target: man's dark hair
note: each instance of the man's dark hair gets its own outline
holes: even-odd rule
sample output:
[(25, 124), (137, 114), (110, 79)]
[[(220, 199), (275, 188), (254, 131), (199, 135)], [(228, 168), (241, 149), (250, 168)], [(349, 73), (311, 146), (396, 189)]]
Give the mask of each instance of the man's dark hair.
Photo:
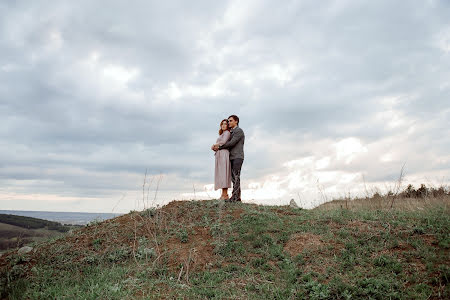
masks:
[(237, 123), (239, 126), (239, 117), (235, 115), (232, 115), (227, 118), (233, 118)]

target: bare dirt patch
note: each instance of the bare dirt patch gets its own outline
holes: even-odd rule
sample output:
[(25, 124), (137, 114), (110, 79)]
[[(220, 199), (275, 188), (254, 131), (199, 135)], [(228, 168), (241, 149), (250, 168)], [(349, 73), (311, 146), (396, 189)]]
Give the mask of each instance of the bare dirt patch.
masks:
[(298, 233), (291, 236), (291, 237), (284, 246), (284, 250), (290, 254), (291, 256), (295, 256), (301, 253), (306, 249), (311, 250), (317, 250), (325, 244), (321, 240), (321, 236), (309, 233)]
[(272, 210), (276, 213), (280, 215), (289, 216), (294, 216), (299, 215), (299, 212), (293, 211), (293, 210), (289, 208), (287, 209), (278, 209)]
[(169, 250), (168, 256), (169, 260), (168, 267), (172, 269), (178, 269), (181, 264), (186, 271), (189, 267), (190, 270), (198, 269), (203, 270), (210, 261), (211, 263), (214, 253), (213, 254), (214, 246), (210, 243), (212, 240), (209, 229), (205, 227), (198, 226), (194, 228), (194, 234), (189, 234), (188, 243), (181, 243), (179, 239), (174, 237), (169, 239), (165, 244), (166, 249)]
[(429, 246), (437, 246), (438, 244), (438, 242), (435, 236), (431, 234), (424, 234), (420, 236), (426, 245), (427, 244)]
[(387, 248), (382, 249), (382, 250), (375, 252), (371, 253), (371, 258), (375, 258), (380, 256), (383, 255), (393, 256), (401, 258), (402, 257), (404, 252), (414, 250), (414, 249), (409, 243), (403, 242), (400, 241), (395, 247)]
[(240, 218), (244, 211), (242, 208), (235, 208), (237, 209), (227, 210), (225, 212), (226, 215), (231, 215), (233, 218), (235, 220), (239, 218)]

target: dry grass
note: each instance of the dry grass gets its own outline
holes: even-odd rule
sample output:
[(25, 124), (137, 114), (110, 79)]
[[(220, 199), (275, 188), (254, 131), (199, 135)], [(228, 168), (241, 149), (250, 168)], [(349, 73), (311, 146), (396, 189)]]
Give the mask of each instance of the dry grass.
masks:
[(365, 197), (361, 197), (352, 199), (350, 196), (332, 200), (321, 205), (314, 209), (321, 210), (348, 209), (349, 210), (389, 210), (412, 211), (421, 211), (437, 207), (442, 207), (445, 213), (449, 213), (450, 195), (450, 189), (447, 185), (442, 185), (438, 187), (431, 185), (422, 184), (417, 190), (413, 185), (409, 184), (406, 188), (402, 189), (404, 175), (403, 166), (399, 176), (393, 187), (389, 188), (387, 192), (383, 194), (378, 188), (373, 189), (371, 194), (366, 187)]
[(446, 212), (449, 212), (450, 206), (450, 195), (443, 195), (438, 197), (404, 198), (399, 198), (395, 199), (394, 203), (391, 207), (393, 196), (379, 196), (369, 198), (343, 199), (333, 200), (323, 204), (314, 209), (323, 210), (345, 209), (356, 210), (362, 210), (366, 209), (375, 210), (402, 210), (407, 211), (426, 210), (435, 206), (443, 207)]

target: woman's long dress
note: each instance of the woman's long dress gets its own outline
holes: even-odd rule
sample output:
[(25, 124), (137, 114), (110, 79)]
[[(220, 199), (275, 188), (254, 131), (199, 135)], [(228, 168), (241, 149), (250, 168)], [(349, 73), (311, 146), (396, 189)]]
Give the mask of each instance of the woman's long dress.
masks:
[[(229, 149), (223, 149), (215, 152), (215, 190), (225, 188), (231, 188), (231, 166), (229, 158)], [(222, 145), (226, 143), (229, 139), (231, 134), (227, 129), (219, 137), (216, 142), (217, 144)]]

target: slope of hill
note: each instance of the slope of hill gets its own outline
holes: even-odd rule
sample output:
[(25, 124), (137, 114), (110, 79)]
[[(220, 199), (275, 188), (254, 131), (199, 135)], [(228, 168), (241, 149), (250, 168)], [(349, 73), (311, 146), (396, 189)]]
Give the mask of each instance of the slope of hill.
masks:
[(449, 249), (450, 245), (450, 218), (447, 210), (441, 206), (418, 211), (378, 210), (306, 210), (288, 207), (260, 206), (242, 203), (228, 204), (217, 201), (171, 202), (162, 208), (129, 213), (106, 221), (94, 223), (57, 238), (33, 245), (33, 252), (20, 256), (14, 251), (7, 252), (0, 259), (1, 296), (11, 299), (46, 299), (50, 298), (111, 299), (174, 298), (259, 299), (444, 299), (450, 297), (449, 279), (450, 275)]

